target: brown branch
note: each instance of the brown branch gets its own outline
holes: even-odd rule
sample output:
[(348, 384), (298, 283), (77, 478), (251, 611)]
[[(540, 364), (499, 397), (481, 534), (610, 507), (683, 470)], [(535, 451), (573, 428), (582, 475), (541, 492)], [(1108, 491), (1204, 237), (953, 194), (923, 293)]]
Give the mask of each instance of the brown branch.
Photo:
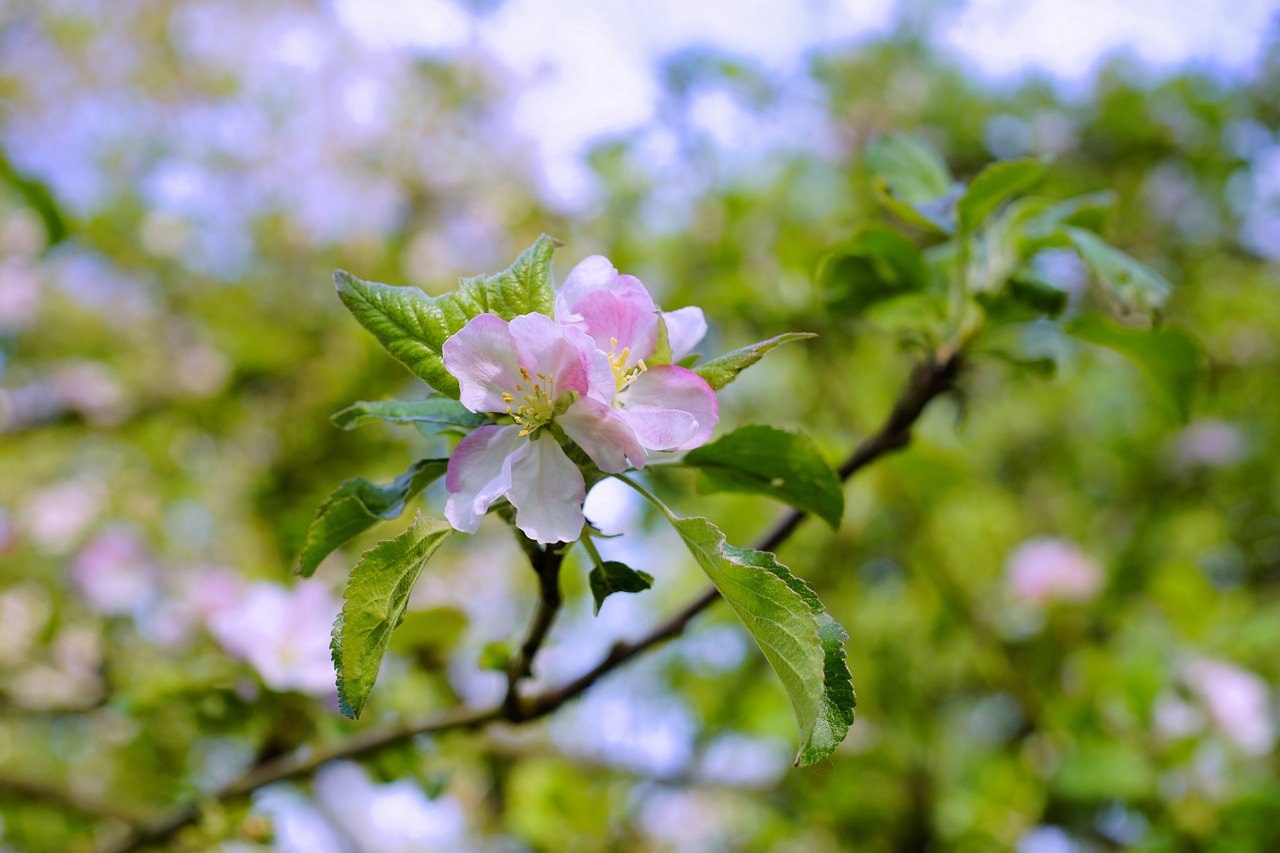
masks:
[(507, 690), (503, 701), (504, 717), (513, 722), (519, 722), (526, 718), (526, 711), (521, 702), (519, 691), (520, 682), (532, 675), (532, 664), (546, 638), (562, 604), (559, 582), (560, 569), (564, 559), (564, 551), (547, 547), (543, 548), (532, 542), (521, 533), (517, 532), (522, 547), (526, 552), (538, 577), (539, 587), (538, 605), (526, 639), (519, 652), (512, 660), (507, 671)]
[[(559, 568), (564, 555), (549, 550), (533, 552), (522, 542), (540, 576), (540, 603), (520, 655), (508, 671), (508, 692), (502, 703), (490, 709), (457, 711), (356, 736), (321, 752), (305, 748), (251, 768), (243, 777), (215, 792), (214, 799), (224, 801), (242, 796), (269, 784), (310, 774), (327, 761), (359, 758), (422, 735), (465, 729), (477, 729), (498, 721), (521, 723), (548, 715), (590, 688), (597, 680), (648, 649), (683, 632), (691, 621), (720, 597), (713, 586), (640, 639), (617, 642), (597, 665), (571, 682), (520, 702), (518, 683), (529, 674), (534, 657), (544, 641), (560, 605)], [(952, 388), (961, 367), (959, 354), (931, 356), (914, 369), (906, 387), (880, 430), (863, 441), (837, 472), (843, 481), (878, 458), (908, 445), (916, 421), (931, 401)], [(185, 806), (152, 823), (132, 828), (128, 834), (100, 848), (99, 853), (125, 853), (165, 841), (181, 828), (196, 821), (200, 812), (193, 806)], [(757, 550), (773, 551), (791, 536), (806, 514), (792, 509), (755, 546)]]

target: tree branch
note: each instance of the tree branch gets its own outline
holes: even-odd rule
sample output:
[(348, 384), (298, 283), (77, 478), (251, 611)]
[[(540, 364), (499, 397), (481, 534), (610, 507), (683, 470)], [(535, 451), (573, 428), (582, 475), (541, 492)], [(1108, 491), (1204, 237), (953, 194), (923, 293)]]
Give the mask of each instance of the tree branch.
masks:
[(526, 639), (519, 652), (512, 660), (507, 671), (507, 690), (503, 701), (504, 717), (513, 722), (519, 722), (526, 718), (526, 710), (522, 705), (519, 693), (519, 683), (531, 675), (533, 662), (545, 640), (562, 604), (559, 582), (560, 569), (564, 559), (564, 551), (549, 547), (540, 547), (518, 532), (522, 546), (528, 555), (539, 580), (539, 595), (537, 608)]
[[(638, 640), (617, 642), (606, 656), (589, 671), (559, 688), (548, 690), (521, 703), (518, 696), (518, 683), (529, 675), (533, 658), (542, 645), (560, 606), (559, 569), (564, 556), (549, 549), (532, 552), (522, 543), (539, 573), (540, 601), (527, 639), (508, 673), (508, 692), (502, 703), (492, 709), (455, 711), (350, 738), (324, 751), (304, 748), (250, 769), (239, 779), (215, 792), (214, 799), (224, 801), (242, 796), (267, 785), (312, 773), (327, 761), (359, 758), (419, 736), (463, 729), (477, 729), (502, 720), (518, 724), (550, 714), (594, 685), (600, 678), (650, 648), (682, 633), (693, 619), (720, 597), (714, 586)], [(930, 402), (952, 388), (962, 366), (959, 354), (936, 354), (917, 365), (881, 430), (864, 440), (837, 471), (842, 481), (883, 455), (908, 445), (914, 425)], [(152, 823), (132, 828), (128, 834), (100, 848), (100, 853), (126, 853), (165, 841), (181, 828), (198, 820), (199, 811), (187, 805)], [(772, 551), (788, 540), (806, 514), (792, 509), (755, 546), (757, 550)]]

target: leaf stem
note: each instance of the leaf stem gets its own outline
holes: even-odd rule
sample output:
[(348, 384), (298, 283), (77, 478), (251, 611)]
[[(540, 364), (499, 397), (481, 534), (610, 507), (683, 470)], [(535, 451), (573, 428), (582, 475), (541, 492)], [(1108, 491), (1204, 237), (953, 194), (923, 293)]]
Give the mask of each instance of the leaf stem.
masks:
[(679, 520), (672, 510), (652, 492), (637, 482), (628, 477), (624, 474), (612, 474), (611, 476), (629, 486), (640, 494), (667, 517), (669, 521), (674, 522)]

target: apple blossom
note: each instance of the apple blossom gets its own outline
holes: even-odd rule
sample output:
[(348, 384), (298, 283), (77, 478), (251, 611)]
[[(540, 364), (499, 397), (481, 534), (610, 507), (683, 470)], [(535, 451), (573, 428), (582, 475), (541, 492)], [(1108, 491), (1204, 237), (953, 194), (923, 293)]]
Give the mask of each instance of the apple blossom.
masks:
[(600, 469), (613, 474), (644, 464), (647, 453), (630, 426), (611, 405), (616, 387), (608, 357), (579, 329), (559, 325), (541, 314), (520, 315), (508, 322), (492, 314), (480, 314), (443, 344), (444, 367), (460, 381), (460, 401), (471, 411), (511, 415), (513, 424), (480, 426), (460, 442), (448, 464), (446, 517), (456, 529), (474, 534), (491, 503), (505, 496), (516, 509), (516, 525), (529, 537), (543, 544), (577, 539), (585, 522), (581, 509), (586, 490), (582, 473), (561, 447), (557, 432), (575, 441)]
[[(646, 449), (659, 451), (688, 450), (707, 443), (718, 420), (718, 401), (709, 384), (691, 370), (674, 364), (647, 364), (656, 356), (672, 363), (686, 357), (706, 333), (707, 326), (701, 309), (691, 306), (670, 312), (659, 311), (642, 282), (631, 275), (621, 275), (604, 256), (596, 255), (584, 259), (570, 272), (554, 303), (556, 322), (584, 330), (608, 356), (616, 392), (612, 403)], [(659, 353), (664, 331), (669, 353)]]

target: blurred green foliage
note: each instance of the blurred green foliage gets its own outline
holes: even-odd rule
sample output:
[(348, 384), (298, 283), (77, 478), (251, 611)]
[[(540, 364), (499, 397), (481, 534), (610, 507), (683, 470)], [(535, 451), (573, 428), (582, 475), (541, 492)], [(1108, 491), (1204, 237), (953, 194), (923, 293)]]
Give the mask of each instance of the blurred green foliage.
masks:
[[(315, 509), (336, 481), (356, 475), (390, 483), (414, 459), (447, 453), (449, 438), (378, 425), (343, 433), (327, 418), (355, 400), (420, 396), (421, 386), (346, 316), (329, 283), (334, 268), (442, 293), (460, 276), (498, 268), (544, 231), (564, 241), (557, 268), (597, 251), (650, 284), (665, 306), (701, 305), (712, 323), (711, 353), (798, 329), (821, 337), (780, 348), (721, 392), (723, 430), (752, 422), (805, 431), (832, 462), (879, 426), (927, 341), (910, 334), (930, 308), (894, 313), (888, 291), (933, 288), (909, 250), (937, 246), (938, 235), (892, 224), (876, 194), (916, 203), (943, 186), (880, 187), (862, 150), (882, 132), (914, 133), (938, 149), (953, 176), (969, 182), (991, 159), (1051, 159), (1035, 194), (1059, 201), (1114, 190), (1110, 216), (1087, 204), (1070, 213), (1172, 283), (1160, 334), (1142, 337), (1141, 367), (1090, 340), (1125, 352), (1129, 327), (1109, 320), (1070, 335), (1024, 318), (978, 341), (956, 394), (930, 408), (913, 445), (847, 484), (840, 530), (809, 521), (781, 555), (846, 628), (860, 714), (842, 748), (815, 769), (786, 770), (794, 724), (786, 696), (723, 606), (677, 642), (604, 682), (558, 721), (424, 740), (375, 755), (360, 782), (333, 774), (206, 813), (175, 849), (252, 849), (286, 837), (285, 805), (307, 793), (351, 837), (334, 804), (400, 779), (466, 816), (458, 839), (358, 849), (633, 850), (979, 850), (1012, 848), (1055, 826), (1087, 849), (1270, 850), (1279, 846), (1274, 684), (1280, 683), (1280, 498), (1276, 233), (1264, 165), (1280, 155), (1280, 60), (1238, 85), (1193, 72), (1156, 80), (1122, 61), (1108, 65), (1085, 96), (1067, 99), (1044, 80), (1000, 88), (978, 82), (910, 36), (812, 56), (804, 100), (747, 61), (696, 51), (672, 56), (654, 125), (596, 144), (588, 162), (603, 191), (588, 212), (570, 217), (539, 202), (534, 167), (501, 129), (506, 84), (481, 56), (414, 62), (399, 76), (383, 132), (323, 140), (349, 181), (395, 187), (399, 201), (371, 232), (358, 209), (330, 232), (305, 218), (320, 202), (253, 191), (255, 147), (289, 151), (290, 88), (256, 85), (245, 71), (177, 50), (161, 34), (189, 10), (175, 1), (94, 26), (55, 5), (5, 7), (5, 39), (41, 45), (49, 77), (7, 63), (0, 77), (0, 140), (15, 148), (37, 113), (71, 125), (80, 97), (144, 128), (186, 103), (185, 116), (252, 103), (266, 117), (234, 151), (205, 158), (210, 218), (157, 201), (149, 175), (183, 152), (181, 136), (93, 148), (104, 184), (85, 201), (9, 150), (0, 153), (0, 850), (92, 850), (129, 821), (194, 801), (256, 760), (489, 695), (502, 676), (480, 670), (481, 650), (517, 636), (533, 606), (534, 580), (498, 527), (441, 549), (392, 649), (363, 722), (352, 725), (303, 681), (276, 676), (234, 641), (243, 624), (215, 631), (213, 580), (287, 583)], [(549, 672), (569, 678), (618, 635), (635, 635), (700, 587), (696, 566), (656, 528), (646, 554), (653, 590), (609, 598), (594, 621), (584, 561), (564, 581), (574, 609)], [(1101, 576), (1099, 588), (1045, 602), (1018, 592), (1014, 554), (1043, 536), (1069, 543)], [(697, 494), (692, 474), (655, 474), (655, 487), (680, 511), (708, 515), (736, 542), (749, 542), (777, 510), (750, 496)], [(1031, 304), (1071, 322), (1114, 308), (1065, 252), (1023, 280)], [(688, 118), (697, 94), (727, 92), (748, 131), (791, 126), (811, 143), (728, 151)], [(1172, 399), (1147, 377), (1188, 361), (1203, 360), (1195, 395)], [(823, 263), (886, 285), (885, 293), (834, 289), (819, 272)], [(373, 530), (317, 572), (331, 586), (379, 534)], [(1043, 292), (1034, 273), (1072, 282), (1065, 300)], [(134, 53), (123, 68), (98, 60), (125, 45)], [(124, 576), (93, 586), (104, 560)], [(674, 145), (675, 157), (654, 158), (655, 137)], [(669, 761), (623, 748), (648, 742)]]

